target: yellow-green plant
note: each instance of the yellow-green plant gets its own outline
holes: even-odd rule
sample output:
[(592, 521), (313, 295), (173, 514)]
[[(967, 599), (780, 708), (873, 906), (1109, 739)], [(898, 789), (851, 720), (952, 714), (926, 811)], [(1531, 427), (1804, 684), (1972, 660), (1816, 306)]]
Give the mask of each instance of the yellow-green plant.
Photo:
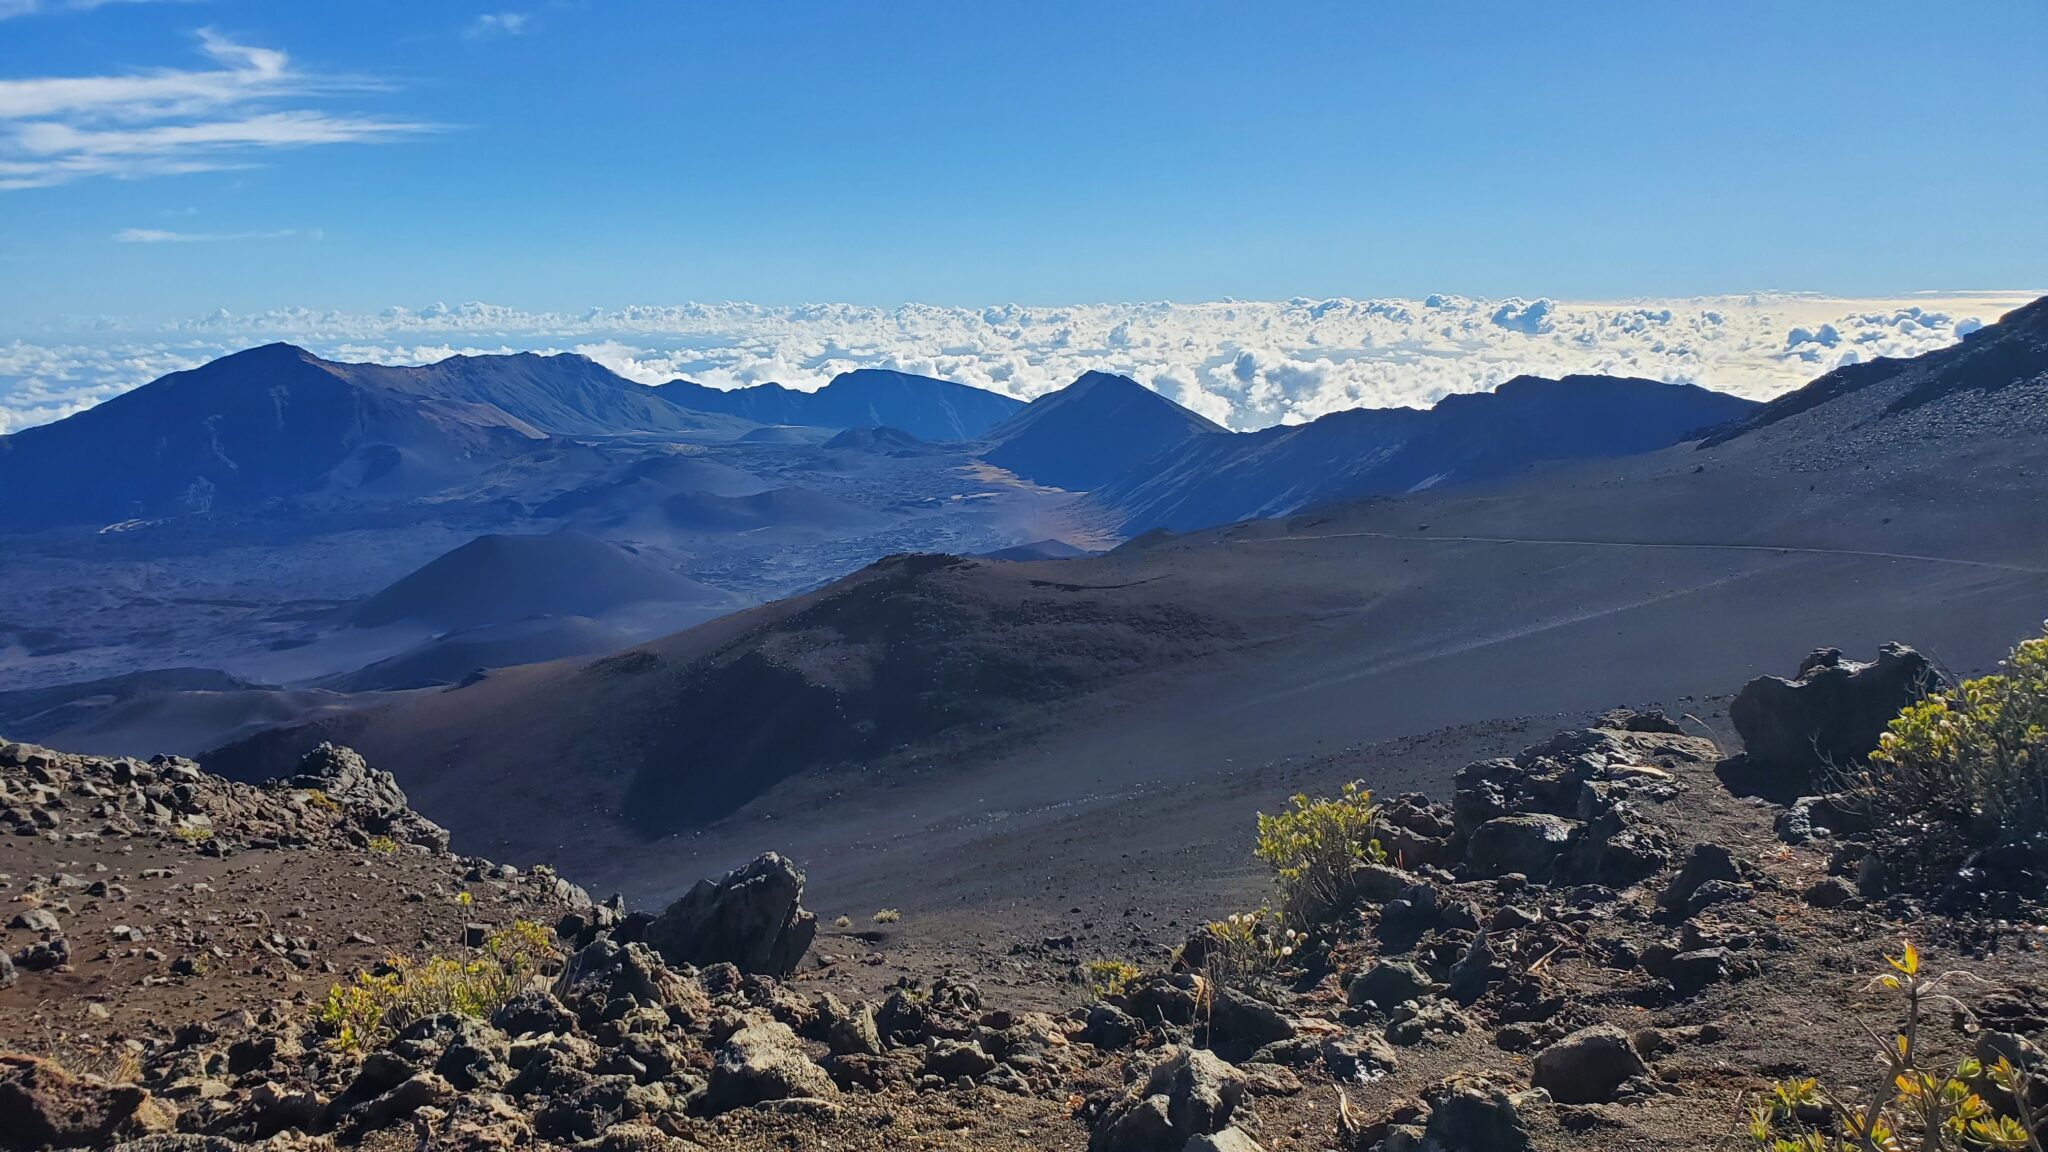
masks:
[(1204, 925), (1200, 969), (1211, 983), (1243, 989), (1255, 988), (1293, 955), (1303, 937), (1296, 929), (1281, 927), (1279, 918), (1269, 909), (1263, 907), (1250, 913), (1234, 914), (1224, 919)]
[(1084, 970), (1091, 993), (1098, 999), (1122, 994), (1132, 982), (1141, 976), (1141, 970), (1135, 965), (1120, 959), (1098, 959), (1086, 963)]
[(884, 909), (880, 910), (873, 914), (872, 921), (876, 924), (892, 924), (900, 921), (901, 915), (897, 909)]
[(389, 855), (395, 853), (398, 847), (397, 842), (388, 836), (379, 835), (368, 837), (365, 846), (369, 852), (380, 855)]
[(1276, 815), (1258, 814), (1255, 854), (1273, 868), (1280, 889), (1282, 912), (1292, 924), (1306, 926), (1327, 918), (1346, 904), (1351, 871), (1358, 864), (1383, 862), (1387, 856), (1378, 839), (1379, 811), (1369, 791), (1357, 782), (1351, 782), (1334, 798), (1312, 798), (1298, 793), (1290, 799), (1287, 809)]
[(300, 795), (306, 804), (315, 808), (331, 812), (339, 811), (339, 805), (321, 789), (314, 788), (300, 790)]
[(465, 959), (435, 956), (419, 962), (396, 956), (387, 959), (380, 972), (358, 972), (347, 984), (333, 984), (315, 1019), (336, 1049), (358, 1055), (376, 1049), (415, 1021), (445, 1013), (486, 1019), (557, 959), (548, 927), (522, 919), (489, 935), (481, 949)]
[(1956, 690), (1936, 693), (1904, 709), (1883, 734), (1866, 770), (1855, 779), (1875, 814), (1888, 821), (1932, 817), (1953, 827), (1966, 842), (1983, 845), (2038, 842), (2048, 835), (2048, 634), (2021, 642), (2003, 663), (2003, 672), (1963, 682)]
[(211, 839), (215, 835), (212, 827), (201, 825), (181, 825), (173, 829), (174, 836), (189, 843), (201, 843)]
[[(2004, 1058), (1988, 1066), (1974, 1059), (1962, 1060), (1951, 1072), (1929, 1068), (1922, 1062), (1919, 1029), (1928, 1004), (1956, 1003), (1944, 988), (1954, 981), (1972, 978), (1965, 972), (1924, 973), (1915, 947), (1908, 940), (1899, 956), (1886, 956), (1891, 971), (1872, 982), (1872, 986), (1901, 992), (1906, 1000), (1904, 1027), (1888, 1041), (1872, 1034), (1882, 1058), (1883, 1079), (1859, 1100), (1846, 1099), (1809, 1076), (1780, 1081), (1750, 1109), (1745, 1130), (1757, 1152), (1974, 1152), (1987, 1149), (2041, 1152), (2040, 1119), (2033, 1114), (2034, 1083), (2029, 1074)], [(1980, 1093), (1981, 1085), (1994, 1084), (2013, 1104), (2012, 1114), (1999, 1113)]]

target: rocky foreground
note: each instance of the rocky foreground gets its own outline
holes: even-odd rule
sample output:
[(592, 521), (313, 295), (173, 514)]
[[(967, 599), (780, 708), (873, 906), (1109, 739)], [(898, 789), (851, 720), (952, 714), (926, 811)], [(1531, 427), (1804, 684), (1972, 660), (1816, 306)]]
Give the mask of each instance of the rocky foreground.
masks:
[[(1469, 764), (1448, 801), (1399, 796), (1381, 806), (1387, 860), (1350, 870), (1338, 916), (1296, 938), (1254, 913), (1196, 933), (1168, 971), (1137, 971), (1110, 957), (1072, 957), (1071, 1012), (1012, 1012), (963, 979), (939, 978), (863, 1002), (813, 943), (797, 869), (771, 854), (653, 915), (599, 902), (555, 875), (451, 854), (444, 831), (408, 808), (396, 782), (346, 750), (323, 745), (290, 777), (259, 787), (224, 781), (181, 759), (107, 760), (0, 744), (0, 1040), (0, 1149), (446, 1148), (451, 1149), (1086, 1148), (1093, 1152), (1739, 1146), (1743, 1098), (1788, 1075), (1862, 1086), (1876, 1067), (1861, 1022), (1884, 1034), (1898, 1011), (1868, 980), (1907, 936), (1939, 967), (1971, 970), (1956, 1009), (1924, 1023), (1920, 1043), (1950, 1059), (1972, 1053), (2041, 1068), (2048, 995), (2038, 875), (1971, 865), (1940, 890), (1908, 886), (1809, 759), (1832, 750), (1781, 738), (1826, 719), (1844, 748), (1872, 740), (1870, 698), (1924, 688), (1925, 664), (1896, 653), (1869, 667), (1826, 656), (1737, 700), (1752, 756), (1733, 759), (1661, 715), (1619, 712), (1504, 759)], [(438, 972), (457, 990), (399, 1018), (350, 1008)]]

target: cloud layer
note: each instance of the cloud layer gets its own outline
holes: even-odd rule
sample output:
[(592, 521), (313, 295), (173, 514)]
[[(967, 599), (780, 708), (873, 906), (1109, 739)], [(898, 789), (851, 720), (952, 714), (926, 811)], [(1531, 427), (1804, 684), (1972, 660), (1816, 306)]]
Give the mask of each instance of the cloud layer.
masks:
[(455, 354), (528, 350), (581, 353), (649, 385), (680, 377), (723, 388), (772, 381), (808, 390), (853, 367), (882, 366), (953, 379), (1027, 399), (1064, 385), (1091, 368), (1124, 373), (1237, 430), (1299, 422), (1350, 407), (1425, 406), (1448, 394), (1486, 390), (1518, 374), (1606, 373), (1694, 383), (1758, 399), (1775, 396), (1843, 363), (1921, 353), (1946, 345), (2032, 297), (2015, 291), (1866, 301), (1788, 294), (1599, 304), (1432, 296), (1420, 301), (1347, 299), (987, 307), (699, 304), (549, 314), (481, 303), (349, 313), (286, 309), (253, 314), (222, 313), (146, 330), (106, 320), (0, 342), (0, 434), (61, 418), (152, 379), (252, 344), (285, 339), (336, 359), (423, 364)]

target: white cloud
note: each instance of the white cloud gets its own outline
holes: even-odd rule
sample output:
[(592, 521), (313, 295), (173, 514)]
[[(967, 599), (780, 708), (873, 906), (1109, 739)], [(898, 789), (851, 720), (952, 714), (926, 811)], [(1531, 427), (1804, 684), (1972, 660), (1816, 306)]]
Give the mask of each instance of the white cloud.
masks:
[(533, 29), (532, 16), (528, 13), (512, 11), (479, 14), (466, 30), (466, 34), (472, 37), (480, 37), (497, 35), (514, 36), (525, 34)]
[(1857, 300), (1790, 294), (1606, 303), (1546, 302), (1529, 323), (1533, 302), (1440, 296), (1423, 301), (1349, 299), (985, 307), (691, 304), (555, 313), (481, 303), (349, 313), (287, 308), (252, 314), (222, 313), (148, 329), (114, 322), (74, 324), (0, 345), (0, 432), (52, 420), (155, 377), (252, 344), (285, 339), (339, 359), (421, 364), (453, 355), (519, 351), (582, 352), (632, 379), (651, 384), (682, 377), (721, 388), (773, 381), (808, 390), (856, 366), (880, 366), (954, 379), (1026, 399), (1062, 386), (1090, 368), (1126, 373), (1224, 425), (1240, 429), (1299, 422), (1351, 407), (1428, 406), (1447, 394), (1485, 390), (1519, 374), (1607, 373), (1688, 382), (1764, 400), (1842, 364), (1882, 355), (1909, 356), (1940, 348), (2034, 296), (2015, 292)]
[(262, 105), (285, 99), (303, 99), (377, 87), (361, 78), (322, 76), (299, 70), (283, 50), (243, 44), (207, 29), (199, 34), (201, 51), (215, 66), (78, 77), (40, 77), (0, 80), (0, 191), (49, 186), (100, 176), (130, 179), (250, 166), (264, 151), (316, 145), (382, 142), (434, 131), (433, 125), (410, 120), (300, 108), (272, 109)]
[(301, 234), (297, 229), (227, 233), (200, 233), (141, 228), (126, 228), (110, 237), (116, 242), (149, 244), (218, 242), (288, 238)]

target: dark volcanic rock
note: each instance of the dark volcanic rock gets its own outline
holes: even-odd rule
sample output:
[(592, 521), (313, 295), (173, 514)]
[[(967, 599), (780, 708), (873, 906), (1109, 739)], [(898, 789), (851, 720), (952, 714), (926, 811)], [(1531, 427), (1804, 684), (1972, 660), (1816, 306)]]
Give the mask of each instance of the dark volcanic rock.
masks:
[(1839, 649), (1820, 649), (1808, 656), (1793, 679), (1765, 676), (1748, 682), (1732, 703), (1728, 712), (1752, 763), (1801, 773), (1810, 780), (1827, 771), (1861, 762), (1874, 750), (1887, 724), (1906, 705), (1942, 686), (1943, 680), (1926, 658), (1910, 647), (1894, 643), (1883, 645), (1875, 663), (1845, 661)]
[(94, 1079), (71, 1075), (55, 1063), (30, 1056), (0, 1055), (0, 1148), (12, 1152), (31, 1152), (48, 1147), (103, 1146), (118, 1138), (170, 1131), (176, 1116), (141, 1087), (109, 1085)]
[(1631, 1045), (1627, 1034), (1612, 1024), (1583, 1028), (1544, 1050), (1535, 1060), (1531, 1084), (1548, 1091), (1558, 1102), (1572, 1104), (1612, 1102), (1624, 1081), (1647, 1072), (1647, 1067)]
[(646, 942), (671, 963), (703, 966), (729, 962), (745, 972), (784, 976), (792, 972), (810, 946), (816, 931), (815, 917), (800, 906), (805, 877), (790, 861), (771, 851), (716, 882), (701, 881), (646, 927)]

